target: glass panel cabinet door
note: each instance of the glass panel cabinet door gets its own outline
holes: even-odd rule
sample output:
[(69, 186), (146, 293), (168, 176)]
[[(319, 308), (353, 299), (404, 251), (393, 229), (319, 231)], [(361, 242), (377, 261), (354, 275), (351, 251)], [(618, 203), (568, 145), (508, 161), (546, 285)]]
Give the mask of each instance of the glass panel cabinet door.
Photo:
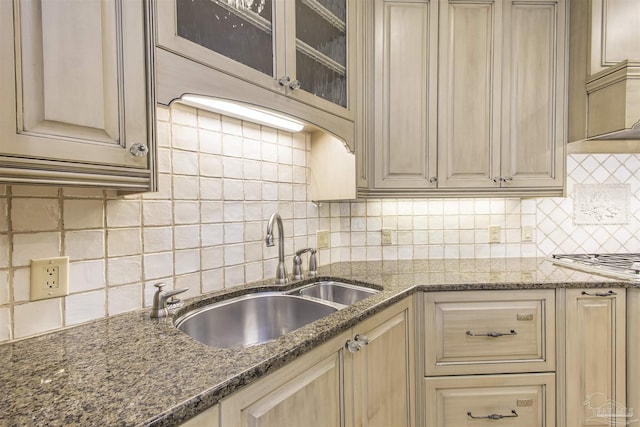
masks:
[(176, 0), (176, 27), (177, 35), (234, 60), (270, 76), (274, 76), (273, 23), (272, 0)]
[(348, 109), (347, 60), (347, 7), (346, 0), (295, 0), (296, 50), (296, 79), (301, 83), (301, 89)]

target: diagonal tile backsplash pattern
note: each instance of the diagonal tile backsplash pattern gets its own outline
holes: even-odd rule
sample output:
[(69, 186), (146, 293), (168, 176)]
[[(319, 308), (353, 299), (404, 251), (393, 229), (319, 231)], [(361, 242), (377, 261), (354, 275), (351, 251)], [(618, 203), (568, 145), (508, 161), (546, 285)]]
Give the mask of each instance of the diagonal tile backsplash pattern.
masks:
[[(640, 178), (640, 154), (571, 155), (568, 159), (568, 196), (564, 198), (513, 199), (496, 198), (404, 199), (312, 203), (308, 180), (309, 135), (287, 133), (183, 106), (158, 107), (159, 192), (124, 197), (102, 190), (21, 186), (0, 186), (0, 341), (10, 341), (149, 306), (156, 282), (165, 282), (171, 287), (188, 288), (188, 297), (274, 276), (278, 248), (265, 248), (263, 237), (268, 217), (277, 210), (284, 219), (286, 263), (290, 270), (294, 250), (315, 245), (316, 230), (330, 230), (331, 248), (319, 252), (320, 263), (356, 260), (389, 260), (419, 258), (485, 258), (543, 256), (558, 252), (638, 252)], [(629, 223), (620, 225), (573, 225), (573, 186), (577, 184), (629, 184), (631, 191)], [(35, 302), (29, 302), (29, 263), (32, 258), (70, 256), (70, 296)], [(488, 225), (501, 225), (501, 243), (488, 244)], [(521, 226), (533, 227), (533, 243), (521, 242)], [(392, 245), (381, 245), (381, 228), (391, 229)]]

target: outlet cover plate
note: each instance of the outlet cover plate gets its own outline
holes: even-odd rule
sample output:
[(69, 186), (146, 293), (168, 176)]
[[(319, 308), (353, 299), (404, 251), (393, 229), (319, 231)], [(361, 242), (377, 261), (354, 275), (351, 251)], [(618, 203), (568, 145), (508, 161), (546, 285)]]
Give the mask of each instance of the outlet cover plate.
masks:
[(382, 228), (381, 231), (381, 241), (382, 245), (391, 245), (392, 243), (392, 230), (388, 228)]
[(316, 239), (317, 249), (325, 249), (329, 248), (330, 244), (329, 242), (330, 238), (330, 236), (329, 231), (325, 230), (318, 230), (316, 233)]
[(500, 243), (501, 241), (501, 226), (499, 225), (490, 225), (488, 228), (488, 243)]
[(55, 257), (57, 258), (31, 259), (30, 282), (30, 300), (32, 301), (60, 297), (68, 295), (68, 273), (69, 257)]

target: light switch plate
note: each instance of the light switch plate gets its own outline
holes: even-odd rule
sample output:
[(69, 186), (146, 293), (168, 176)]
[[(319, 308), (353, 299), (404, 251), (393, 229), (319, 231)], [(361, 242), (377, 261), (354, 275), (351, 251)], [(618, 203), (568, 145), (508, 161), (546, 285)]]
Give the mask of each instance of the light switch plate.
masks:
[(385, 228), (381, 229), (381, 241), (382, 245), (391, 245), (392, 243), (392, 230), (388, 228)]
[(69, 257), (55, 257), (57, 258), (35, 259), (31, 259), (30, 282), (30, 300), (32, 301), (60, 297), (68, 295), (68, 271)]
[(521, 241), (524, 242), (528, 243), (533, 242), (533, 227), (531, 226), (522, 226), (521, 231)]
[(500, 225), (490, 225), (488, 228), (488, 243), (500, 243), (501, 241), (500, 235), (501, 233), (501, 229)]

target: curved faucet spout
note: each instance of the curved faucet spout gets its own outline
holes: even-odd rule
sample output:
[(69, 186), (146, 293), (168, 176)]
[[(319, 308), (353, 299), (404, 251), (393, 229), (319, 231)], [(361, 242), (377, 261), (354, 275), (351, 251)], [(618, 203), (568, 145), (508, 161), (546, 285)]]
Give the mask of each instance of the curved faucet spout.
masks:
[(271, 215), (267, 227), (265, 241), (267, 247), (271, 247), (274, 245), (273, 228), (274, 222), (276, 222), (278, 230), (279, 260), (276, 272), (276, 284), (285, 284), (287, 281), (287, 272), (284, 259), (284, 236), (282, 219), (279, 214), (276, 212)]

